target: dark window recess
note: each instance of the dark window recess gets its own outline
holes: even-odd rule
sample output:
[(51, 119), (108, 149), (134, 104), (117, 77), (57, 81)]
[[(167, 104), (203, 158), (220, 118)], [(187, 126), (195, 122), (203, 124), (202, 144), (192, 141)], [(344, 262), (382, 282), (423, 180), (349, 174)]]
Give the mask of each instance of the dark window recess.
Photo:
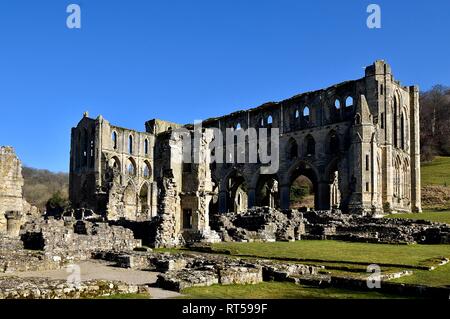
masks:
[(183, 229), (191, 229), (192, 227), (192, 210), (190, 209), (184, 209), (183, 212)]

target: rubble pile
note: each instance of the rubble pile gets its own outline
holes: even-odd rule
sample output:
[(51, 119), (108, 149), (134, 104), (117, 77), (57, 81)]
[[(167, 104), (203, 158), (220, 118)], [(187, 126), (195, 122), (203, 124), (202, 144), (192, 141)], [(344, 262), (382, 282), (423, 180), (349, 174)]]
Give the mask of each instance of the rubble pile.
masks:
[(287, 241), (300, 240), (305, 231), (302, 213), (295, 210), (287, 210), (282, 212), (268, 207), (255, 207), (243, 212), (222, 214), (214, 216), (211, 221), (212, 227), (221, 236), (222, 240), (227, 242), (232, 241)]
[(305, 221), (305, 239), (330, 239), (397, 244), (402, 243), (441, 244), (450, 244), (450, 225), (422, 220), (404, 219), (377, 218), (350, 214), (344, 214), (337, 210), (333, 211), (310, 211), (303, 214)]

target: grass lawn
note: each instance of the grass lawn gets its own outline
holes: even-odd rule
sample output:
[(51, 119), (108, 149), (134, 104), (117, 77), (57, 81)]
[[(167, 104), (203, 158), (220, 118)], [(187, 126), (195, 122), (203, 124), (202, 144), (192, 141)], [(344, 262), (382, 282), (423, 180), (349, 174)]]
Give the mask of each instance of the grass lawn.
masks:
[(420, 220), (426, 220), (450, 224), (450, 210), (444, 211), (431, 211), (424, 210), (424, 212), (423, 213), (413, 214), (394, 214), (385, 216), (385, 218), (406, 218)]
[(280, 282), (264, 282), (256, 285), (215, 285), (208, 287), (196, 287), (188, 288), (182, 291), (183, 298), (202, 299), (292, 299), (318, 299), (322, 298), (331, 299), (367, 299), (402, 298), (398, 296), (384, 294), (374, 291), (356, 291), (332, 288), (322, 288), (299, 286), (292, 283)]
[(368, 264), (375, 263), (381, 265), (396, 265), (400, 267), (405, 265), (416, 266), (427, 266), (435, 264), (435, 258), (450, 257), (450, 245), (400, 245), (378, 244), (358, 243), (327, 240), (309, 240), (307, 241), (285, 242), (262, 243), (264, 242), (244, 243), (219, 243), (211, 245), (214, 251), (221, 252), (228, 252), (232, 255), (240, 256), (253, 256), (263, 258), (268, 257), (282, 259), (289, 259), (301, 261), (316, 261), (323, 264), (323, 261), (333, 263), (359, 263)]
[(450, 264), (448, 264), (439, 267), (432, 271), (420, 270), (415, 270), (411, 276), (407, 276), (393, 280), (393, 282), (409, 283), (414, 284), (419, 284), (429, 286), (445, 286), (450, 287)]
[(422, 163), (421, 168), (421, 179), (422, 185), (438, 185), (445, 186), (445, 185), (450, 187), (450, 157), (436, 157), (432, 162), (426, 163)]

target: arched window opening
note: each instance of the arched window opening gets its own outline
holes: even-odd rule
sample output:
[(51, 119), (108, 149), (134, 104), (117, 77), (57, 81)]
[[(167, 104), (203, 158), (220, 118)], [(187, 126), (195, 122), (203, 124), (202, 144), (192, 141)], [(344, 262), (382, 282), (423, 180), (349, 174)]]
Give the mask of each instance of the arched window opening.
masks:
[(299, 117), (299, 112), (297, 109), (295, 112), (295, 118), (298, 119)]
[(307, 122), (309, 121), (310, 117), (310, 110), (308, 106), (305, 106), (303, 110), (303, 119)]
[(109, 162), (109, 167), (113, 168), (115, 170), (120, 170), (120, 162), (118, 158), (117, 157), (113, 157)]
[(150, 164), (146, 161), (144, 164), (143, 173), (143, 177), (146, 178), (150, 178), (151, 176), (151, 168)]
[(192, 227), (192, 209), (183, 209), (183, 229), (191, 229)]
[(272, 116), (270, 114), (267, 119), (267, 124), (272, 124), (273, 122)]
[(337, 98), (335, 101), (335, 107), (338, 111), (340, 109), (341, 105), (339, 100)]
[(116, 150), (117, 148), (117, 134), (114, 130), (112, 134), (112, 139), (113, 149)]
[(338, 154), (340, 151), (340, 143), (339, 138), (336, 132), (332, 131), (330, 134), (329, 145), (330, 153), (333, 155)]
[(404, 114), (402, 114), (401, 117), (401, 128), (400, 126), (401, 132), (401, 147), (404, 151), (406, 149), (405, 132), (405, 121)]
[(353, 106), (353, 99), (350, 95), (349, 97), (347, 97), (345, 105), (346, 107), (350, 107)]
[(398, 102), (396, 97), (394, 97), (394, 103), (393, 122), (393, 135), (392, 133), (393, 139), (393, 143), (394, 147), (398, 147)]
[(239, 122), (236, 126), (236, 130), (240, 130), (242, 128), (240, 123)]
[(133, 137), (130, 135), (128, 139), (128, 152), (131, 154), (133, 154)]
[(298, 157), (298, 145), (294, 138), (290, 138), (289, 143), (288, 141), (288, 146), (287, 151), (288, 151), (287, 155), (289, 160), (292, 160)]
[(144, 184), (141, 189), (139, 195), (139, 199), (141, 211), (142, 214), (148, 214), (149, 212), (149, 188), (146, 182)]
[(148, 145), (148, 139), (145, 139), (144, 144), (144, 151), (145, 155), (148, 155), (148, 150), (149, 152)]
[(261, 118), (260, 121), (260, 126), (263, 127), (264, 127), (264, 118)]
[(310, 135), (307, 135), (305, 139), (306, 148), (306, 152), (307, 156), (311, 156), (315, 155), (315, 142), (314, 138)]
[(133, 160), (131, 159), (128, 160), (127, 170), (128, 174), (132, 176), (135, 176), (136, 174), (136, 166)]

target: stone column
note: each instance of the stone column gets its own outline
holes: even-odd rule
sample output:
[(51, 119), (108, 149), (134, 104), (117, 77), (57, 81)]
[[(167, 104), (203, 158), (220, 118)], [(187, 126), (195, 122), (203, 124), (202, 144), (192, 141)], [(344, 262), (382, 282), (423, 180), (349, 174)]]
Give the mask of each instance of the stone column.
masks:
[(8, 211), (5, 213), (5, 217), (7, 221), (7, 235), (13, 237), (18, 237), (20, 232), (21, 223), (22, 213), (18, 211)]
[(410, 118), (411, 118), (410, 125), (410, 140), (411, 176), (411, 206), (412, 212), (418, 213), (422, 211), (421, 202), (421, 195), (420, 152), (420, 122), (419, 115), (420, 111), (419, 104), (419, 89), (416, 85), (410, 88), (410, 99), (411, 103), (410, 107), (411, 111)]

